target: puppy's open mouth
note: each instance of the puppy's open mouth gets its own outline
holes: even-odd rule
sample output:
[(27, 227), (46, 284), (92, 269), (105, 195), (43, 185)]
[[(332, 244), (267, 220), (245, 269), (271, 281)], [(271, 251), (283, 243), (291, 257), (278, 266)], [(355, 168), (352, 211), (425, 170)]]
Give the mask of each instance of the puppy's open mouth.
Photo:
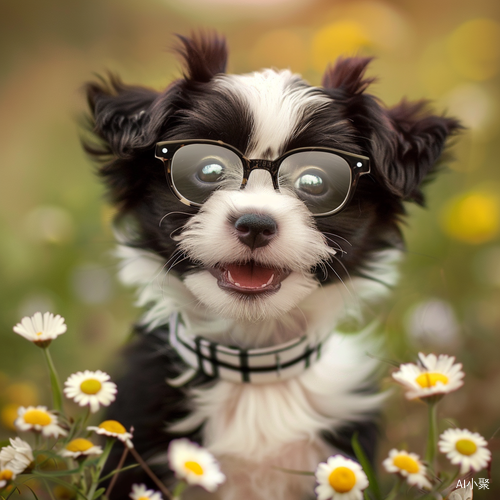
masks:
[(215, 267), (210, 269), (211, 274), (216, 277), (219, 287), (225, 290), (254, 295), (273, 292), (277, 292), (281, 286), (281, 282), (290, 274), (289, 270), (280, 269), (263, 266), (251, 261), (243, 264), (234, 263), (228, 264), (220, 264)]

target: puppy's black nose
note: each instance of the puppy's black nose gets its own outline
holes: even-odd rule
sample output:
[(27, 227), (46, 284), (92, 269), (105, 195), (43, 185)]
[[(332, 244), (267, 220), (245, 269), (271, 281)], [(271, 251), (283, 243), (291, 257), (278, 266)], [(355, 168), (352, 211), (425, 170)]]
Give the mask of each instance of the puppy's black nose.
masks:
[(277, 230), (277, 225), (273, 218), (266, 215), (249, 213), (251, 214), (245, 214), (237, 219), (234, 225), (237, 231), (237, 235), (240, 241), (251, 248), (253, 250), (256, 248), (266, 246), (276, 236)]

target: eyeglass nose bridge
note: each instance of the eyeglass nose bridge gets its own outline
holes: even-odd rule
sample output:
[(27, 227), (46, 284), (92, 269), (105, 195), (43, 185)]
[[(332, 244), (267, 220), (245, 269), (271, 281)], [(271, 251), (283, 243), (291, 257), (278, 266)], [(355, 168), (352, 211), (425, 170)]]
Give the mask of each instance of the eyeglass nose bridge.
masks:
[(272, 180), (274, 189), (279, 190), (278, 177), (278, 172), (280, 163), (276, 161), (263, 159), (251, 159), (246, 161), (246, 166), (245, 170), (244, 175), (240, 189), (242, 189), (247, 185), (250, 174), (252, 172), (259, 169), (267, 171), (270, 173)]

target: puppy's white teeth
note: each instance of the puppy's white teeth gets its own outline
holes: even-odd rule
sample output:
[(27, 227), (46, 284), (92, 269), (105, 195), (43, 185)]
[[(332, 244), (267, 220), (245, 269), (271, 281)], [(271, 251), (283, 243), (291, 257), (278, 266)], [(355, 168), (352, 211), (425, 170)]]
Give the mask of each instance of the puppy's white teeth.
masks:
[(234, 279), (231, 274), (229, 270), (227, 272), (227, 276), (230, 283), (235, 284), (239, 286), (239, 284), (237, 283), (235, 283)]
[(241, 287), (241, 284), (236, 282), (233, 282), (235, 285)]
[(274, 278), (274, 274), (272, 274), (267, 283), (261, 286), (264, 287), (265, 287), (269, 285), (273, 282)]

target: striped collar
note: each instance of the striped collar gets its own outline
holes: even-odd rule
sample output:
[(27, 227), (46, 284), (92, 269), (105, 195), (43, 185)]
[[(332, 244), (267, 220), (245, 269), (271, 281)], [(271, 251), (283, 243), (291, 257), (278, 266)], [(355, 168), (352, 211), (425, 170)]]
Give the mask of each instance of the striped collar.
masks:
[(198, 373), (202, 373), (208, 376), (232, 382), (261, 384), (286, 380), (301, 374), (321, 356), (321, 343), (311, 344), (308, 338), (304, 336), (272, 347), (252, 349), (242, 349), (235, 347), (230, 347), (210, 341), (202, 337), (189, 335), (178, 313), (173, 313), (170, 318), (169, 339), (172, 346), (190, 369), (177, 378), (167, 382), (172, 386), (183, 386)]

